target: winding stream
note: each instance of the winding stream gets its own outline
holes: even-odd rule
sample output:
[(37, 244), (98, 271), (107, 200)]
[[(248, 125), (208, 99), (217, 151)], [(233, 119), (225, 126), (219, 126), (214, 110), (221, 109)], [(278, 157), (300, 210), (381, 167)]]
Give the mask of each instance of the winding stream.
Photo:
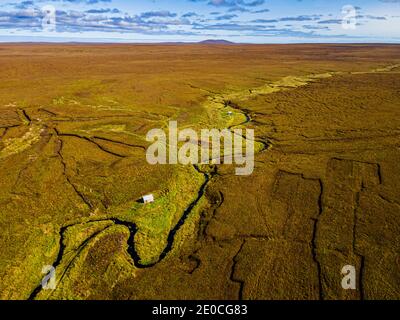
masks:
[[(151, 268), (160, 262), (163, 261), (173, 248), (175, 237), (177, 233), (185, 223), (187, 218), (203, 197), (210, 182), (215, 176), (217, 172), (215, 168), (209, 172), (202, 171), (197, 165), (193, 165), (196, 171), (202, 174), (205, 179), (199, 189), (196, 197), (184, 211), (181, 217), (176, 224), (170, 231), (167, 238), (167, 244), (157, 260), (157, 261), (150, 264), (143, 264), (139, 255), (135, 248), (135, 237), (138, 231), (138, 227), (135, 223), (121, 220), (116, 218), (107, 218), (95, 220), (90, 220), (84, 223), (79, 222), (62, 227), (59, 233), (59, 249), (56, 260), (53, 262), (52, 266), (56, 269), (59, 267), (65, 254), (66, 246), (64, 242), (66, 233), (68, 229), (78, 225), (81, 225), (96, 222), (111, 222), (115, 225), (119, 225), (128, 228), (130, 234), (127, 243), (127, 251), (133, 261), (135, 267), (141, 269)], [(82, 243), (77, 250), (78, 252), (72, 259), (64, 270), (60, 279), (59, 282), (61, 282), (64, 276), (75, 259), (88, 243), (111, 226), (108, 226), (97, 232), (96, 232)], [(238, 124), (231, 126), (227, 129), (231, 130), (235, 127), (247, 124), (252, 121), (251, 117), (243, 111), (241, 111), (246, 120)], [(42, 286), (40, 283), (32, 292), (28, 299), (30, 300), (34, 300), (42, 290)], [(267, 148), (268, 144), (266, 142), (260, 141), (264, 147), (261, 151)]]

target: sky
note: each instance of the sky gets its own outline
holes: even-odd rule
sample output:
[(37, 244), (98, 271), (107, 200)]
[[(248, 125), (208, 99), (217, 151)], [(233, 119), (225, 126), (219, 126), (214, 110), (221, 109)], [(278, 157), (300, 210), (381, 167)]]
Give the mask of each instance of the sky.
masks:
[(27, 0), (23, 1), (7, 0), (0, 0), (0, 42), (40, 41), (113, 42), (194, 42), (210, 39), (223, 39), (234, 42), (247, 43), (343, 43), (377, 42), (400, 43), (400, 0), (235, 0)]

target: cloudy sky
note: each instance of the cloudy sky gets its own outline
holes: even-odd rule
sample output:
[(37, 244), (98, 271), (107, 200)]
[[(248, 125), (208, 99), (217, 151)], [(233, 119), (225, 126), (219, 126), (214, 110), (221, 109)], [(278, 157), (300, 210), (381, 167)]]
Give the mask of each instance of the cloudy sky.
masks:
[(132, 42), (199, 41), (207, 39), (224, 39), (237, 42), (266, 43), (317, 42), (393, 42), (400, 43), (400, 0), (237, 0), (30, 0), (24, 1), (0, 0), (0, 41), (86, 41), (109, 42)]

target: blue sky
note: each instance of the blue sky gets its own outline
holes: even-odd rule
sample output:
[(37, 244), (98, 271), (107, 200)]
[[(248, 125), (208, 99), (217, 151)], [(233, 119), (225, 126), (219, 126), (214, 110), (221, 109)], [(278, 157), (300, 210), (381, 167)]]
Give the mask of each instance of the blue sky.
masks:
[[(236, 42), (263, 43), (326, 42), (393, 42), (400, 43), (400, 0), (343, 0), (203, 0), (28, 0), (24, 1), (0, 0), (0, 41), (85, 41), (108, 42), (157, 42), (180, 41), (189, 42), (210, 39), (224, 39)], [(51, 24), (43, 24), (44, 20)]]

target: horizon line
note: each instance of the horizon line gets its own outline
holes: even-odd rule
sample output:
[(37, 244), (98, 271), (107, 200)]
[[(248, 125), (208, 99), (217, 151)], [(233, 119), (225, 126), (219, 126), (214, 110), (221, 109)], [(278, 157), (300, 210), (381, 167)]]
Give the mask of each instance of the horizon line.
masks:
[(217, 42), (197, 41), (171, 41), (149, 42), (122, 42), (114, 41), (116, 42), (102, 41), (33, 41), (29, 40), (23, 41), (4, 41), (0, 40), (0, 45), (7, 44), (55, 44), (53, 45), (62, 44), (76, 44), (89, 45), (93, 44), (114, 45), (166, 45), (170, 44), (175, 45), (191, 45), (195, 44), (204, 45), (221, 45), (225, 46), (240, 45), (400, 45), (400, 41), (398, 42), (278, 42), (253, 43), (251, 42), (229, 42), (231, 41), (225, 43), (216, 41)]

